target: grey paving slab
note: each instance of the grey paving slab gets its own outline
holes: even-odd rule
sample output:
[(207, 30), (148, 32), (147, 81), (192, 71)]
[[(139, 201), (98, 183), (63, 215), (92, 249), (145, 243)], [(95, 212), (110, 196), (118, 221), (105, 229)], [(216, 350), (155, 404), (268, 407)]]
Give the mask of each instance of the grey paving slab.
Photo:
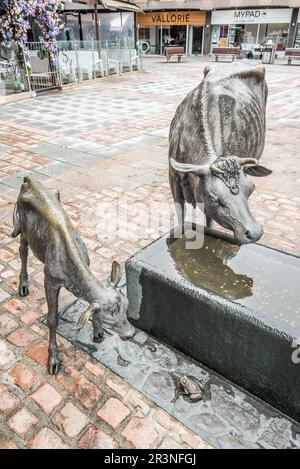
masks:
[(0, 143), (0, 154), (9, 150), (13, 147), (12, 146)]
[(54, 144), (46, 142), (47, 143), (42, 143), (30, 145), (25, 146), (25, 149), (29, 151), (37, 154), (42, 155), (55, 160), (68, 162), (70, 165), (79, 166), (84, 166), (97, 161), (100, 157), (83, 152), (77, 150), (64, 147)]
[(32, 171), (25, 171), (17, 174), (13, 176), (9, 176), (4, 178), (1, 180), (2, 184), (6, 185), (12, 188), (18, 189), (21, 185), (25, 176), (31, 177), (36, 180), (41, 182), (47, 180), (47, 176), (44, 175), (40, 173)]

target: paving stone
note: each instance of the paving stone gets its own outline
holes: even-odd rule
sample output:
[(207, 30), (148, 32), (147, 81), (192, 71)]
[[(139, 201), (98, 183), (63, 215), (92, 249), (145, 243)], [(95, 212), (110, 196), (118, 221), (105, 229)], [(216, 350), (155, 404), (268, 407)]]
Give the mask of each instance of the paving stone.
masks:
[(0, 369), (2, 370), (6, 370), (16, 362), (17, 358), (15, 354), (11, 349), (10, 347), (4, 340), (0, 339)]
[(48, 356), (48, 347), (42, 342), (38, 342), (27, 349), (26, 354), (31, 358), (41, 365), (45, 368), (47, 368)]
[(18, 398), (8, 391), (8, 390), (5, 386), (0, 383), (0, 415), (5, 414), (10, 412), (18, 406), (19, 402), (20, 402)]
[(152, 447), (152, 446), (158, 435), (153, 424), (144, 419), (137, 417), (133, 417), (130, 421), (126, 426), (122, 432), (122, 436), (128, 441), (133, 444), (134, 447), (138, 449), (143, 449)]
[(46, 427), (44, 428), (43, 428), (30, 440), (29, 444), (29, 448), (34, 449), (68, 449), (68, 445), (64, 444), (62, 439), (50, 429)]
[(19, 347), (26, 347), (35, 340), (35, 335), (24, 328), (18, 328), (10, 334), (7, 338), (8, 341)]
[(1, 314), (3, 315), (0, 315), (0, 335), (5, 336), (7, 335), (14, 330), (19, 326), (18, 322), (13, 319), (5, 314)]
[(85, 408), (90, 409), (99, 401), (102, 394), (101, 390), (93, 383), (82, 375), (74, 367), (69, 367), (64, 370), (64, 373), (59, 373), (56, 377), (61, 386), (63, 386), (68, 392), (74, 396), (74, 398), (80, 401)]
[(109, 398), (105, 403), (101, 409), (97, 413), (98, 417), (103, 420), (109, 425), (114, 428), (118, 426), (130, 413), (130, 410), (119, 400), (115, 398)]
[(67, 403), (64, 407), (55, 414), (53, 421), (61, 430), (63, 430), (67, 437), (75, 438), (84, 428), (89, 422), (89, 418), (83, 413), (75, 406), (71, 403)]
[(105, 369), (99, 365), (96, 365), (90, 362), (86, 362), (88, 363), (85, 363), (85, 368), (92, 374), (96, 377), (99, 378), (103, 377), (105, 374)]
[(78, 444), (78, 448), (83, 449), (118, 449), (119, 445), (112, 437), (104, 432), (104, 431), (94, 427), (91, 427), (79, 441)]
[(39, 405), (42, 410), (47, 414), (49, 414), (62, 402), (63, 398), (49, 383), (45, 383), (33, 393), (30, 397), (35, 403)]
[(30, 368), (30, 367), (25, 364), (21, 364), (9, 372), (10, 376), (14, 379), (14, 384), (21, 388), (24, 391), (29, 391), (34, 387), (38, 387), (36, 386), (40, 384), (40, 379), (37, 373)]
[(25, 437), (24, 436), (32, 427), (34, 425), (38, 422), (38, 418), (37, 418), (29, 411), (24, 407), (21, 409), (8, 420), (8, 425), (12, 431), (13, 430), (16, 433), (21, 437)]
[(27, 308), (25, 304), (21, 301), (17, 299), (13, 298), (4, 305), (4, 308), (12, 314), (16, 316), (17, 316), (21, 315), (19, 314), (25, 312)]
[(109, 377), (106, 381), (106, 384), (114, 391), (122, 397), (124, 397), (127, 392), (126, 388), (117, 382), (113, 380), (110, 378)]
[(6, 300), (9, 296), (7, 292), (1, 288), (0, 289), (0, 303)]
[(11, 440), (11, 441), (0, 442), (0, 449), (18, 449), (18, 447), (15, 443), (15, 442)]
[(144, 399), (138, 395), (137, 394), (136, 392), (131, 392), (126, 395), (126, 401), (132, 405), (136, 408), (136, 411), (140, 411), (144, 416), (147, 416), (150, 410), (150, 406), (146, 403)]
[(38, 319), (40, 315), (37, 313), (33, 311), (26, 311), (25, 313), (20, 315), (20, 319), (24, 324), (28, 325), (32, 324)]

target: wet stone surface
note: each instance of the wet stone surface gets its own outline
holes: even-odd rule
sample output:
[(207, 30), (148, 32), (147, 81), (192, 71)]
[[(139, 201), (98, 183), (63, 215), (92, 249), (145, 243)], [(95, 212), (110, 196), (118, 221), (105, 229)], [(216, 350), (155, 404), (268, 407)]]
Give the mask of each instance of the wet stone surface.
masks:
[[(173, 350), (139, 330), (134, 338), (128, 341), (122, 341), (117, 335), (105, 333), (104, 340), (99, 344), (95, 344), (92, 340), (92, 326), (90, 322), (79, 332), (73, 329), (85, 307), (84, 301), (76, 300), (63, 311), (59, 322), (58, 331), (61, 335), (71, 341), (75, 346), (83, 349), (101, 363), (123, 378), (162, 408), (175, 417), (200, 436), (217, 448), (300, 448), (300, 426), (271, 407), (258, 400), (179, 352)], [(204, 387), (203, 400), (192, 403), (176, 392), (178, 379), (186, 374), (196, 377)]]

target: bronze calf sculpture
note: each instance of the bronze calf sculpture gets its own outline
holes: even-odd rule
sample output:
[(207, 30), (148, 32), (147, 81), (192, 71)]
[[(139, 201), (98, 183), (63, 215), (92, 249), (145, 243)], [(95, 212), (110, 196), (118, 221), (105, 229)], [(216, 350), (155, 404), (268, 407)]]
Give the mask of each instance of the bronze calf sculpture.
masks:
[(121, 338), (128, 339), (134, 335), (135, 329), (128, 321), (126, 315), (129, 300), (116, 289), (121, 276), (121, 268), (115, 261), (112, 267), (111, 284), (103, 284), (94, 276), (89, 267), (90, 262), (87, 250), (81, 238), (71, 223), (60, 202), (60, 196), (58, 191), (48, 190), (39, 183), (25, 176), (14, 211), (14, 230), (11, 237), (21, 235), (20, 242), (21, 271), (20, 276), (19, 295), (24, 296), (28, 295), (28, 276), (27, 269), (28, 247), (30, 247), (34, 254), (44, 265), (45, 282), (44, 280), (46, 298), (48, 307), (48, 324), (50, 332), (48, 370), (50, 374), (57, 374), (60, 364), (56, 339), (56, 330), (58, 322), (58, 300), (60, 289), (64, 287), (78, 298), (82, 298), (90, 304), (79, 320), (77, 328), (81, 328), (91, 317), (93, 326), (93, 338), (95, 342), (100, 342), (103, 337), (103, 328), (106, 326), (119, 334)]

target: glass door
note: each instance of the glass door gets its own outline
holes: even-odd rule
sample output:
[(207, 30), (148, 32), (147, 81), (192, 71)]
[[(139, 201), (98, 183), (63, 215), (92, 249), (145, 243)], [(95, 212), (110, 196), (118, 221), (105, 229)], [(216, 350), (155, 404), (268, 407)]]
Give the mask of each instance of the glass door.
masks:
[(200, 55), (202, 54), (203, 34), (203, 27), (199, 26), (193, 26), (192, 41), (192, 54), (195, 55)]

